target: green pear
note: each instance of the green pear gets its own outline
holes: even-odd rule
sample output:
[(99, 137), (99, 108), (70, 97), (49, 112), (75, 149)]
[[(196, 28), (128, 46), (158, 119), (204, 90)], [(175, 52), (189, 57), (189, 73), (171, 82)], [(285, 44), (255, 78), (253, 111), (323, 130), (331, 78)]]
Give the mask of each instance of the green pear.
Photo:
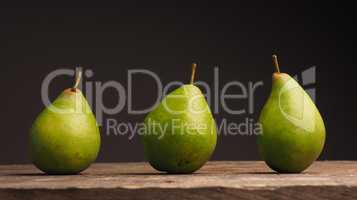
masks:
[(65, 89), (55, 101), (41, 112), (35, 121), (30, 131), (30, 152), (32, 161), (37, 168), (48, 174), (76, 174), (86, 169), (96, 158), (100, 148), (100, 135), (98, 125), (89, 105), (82, 93), (77, 87), (79, 83), (81, 73), (78, 74), (74, 88)]
[(217, 137), (216, 132), (216, 125), (206, 100), (200, 89), (193, 84), (194, 75), (196, 66), (194, 63), (192, 69), (191, 84), (184, 85), (169, 93), (155, 109), (147, 115), (144, 122), (146, 129), (145, 133), (141, 135), (147, 159), (154, 169), (171, 173), (191, 173), (202, 167), (211, 156), (215, 149)]
[(268, 166), (277, 172), (284, 173), (300, 173), (309, 167), (319, 156), (323, 149), (325, 140), (325, 128), (323, 120), (319, 112), (314, 103), (309, 96), (299, 84), (291, 77), (285, 73), (280, 73), (277, 57), (273, 54), (273, 60), (277, 69), (272, 78), (272, 90), (270, 96), (262, 110), (260, 115), (259, 122), (261, 123), (263, 132), (258, 137), (258, 145), (260, 153)]

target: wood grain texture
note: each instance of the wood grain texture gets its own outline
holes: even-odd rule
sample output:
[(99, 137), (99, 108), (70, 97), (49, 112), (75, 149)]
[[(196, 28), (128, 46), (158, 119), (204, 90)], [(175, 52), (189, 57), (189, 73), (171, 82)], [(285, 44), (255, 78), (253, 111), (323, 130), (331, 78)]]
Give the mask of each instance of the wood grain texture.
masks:
[(351, 161), (329, 161), (315, 162), (308, 170), (301, 174), (277, 174), (272, 171), (262, 162), (246, 162), (221, 161), (207, 163), (200, 171), (190, 175), (170, 175), (155, 171), (147, 163), (117, 163), (95, 164), (81, 174), (72, 176), (46, 176), (31, 165), (6, 165), (0, 166), (0, 200), (7, 199), (122, 199), (130, 199), (134, 198), (143, 199), (215, 199), (219, 198), (230, 199), (357, 199), (357, 162)]

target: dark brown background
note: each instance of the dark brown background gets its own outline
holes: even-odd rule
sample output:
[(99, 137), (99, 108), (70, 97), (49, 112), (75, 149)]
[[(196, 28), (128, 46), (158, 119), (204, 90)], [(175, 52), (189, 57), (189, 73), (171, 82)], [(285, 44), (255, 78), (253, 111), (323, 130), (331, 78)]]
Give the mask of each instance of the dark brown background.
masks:
[[(221, 74), (221, 83), (236, 80), (246, 83), (250, 81), (264, 81), (264, 87), (258, 89), (255, 104), (255, 114), (235, 116), (222, 112), (214, 116), (219, 121), (224, 118), (240, 123), (246, 117), (257, 117), (269, 93), (272, 69), (270, 56), (273, 52), (279, 54), (282, 70), (291, 74), (296, 74), (313, 65), (317, 65), (317, 83), (311, 87), (316, 87), (317, 95), (317, 105), (324, 117), (327, 130), (327, 143), (321, 159), (357, 159), (355, 151), (357, 137), (355, 132), (356, 114), (355, 41), (353, 6), (339, 3), (313, 3), (309, 1), (294, 3), (289, 1), (275, 2), (269, 1), (265, 2), (237, 1), (230, 3), (210, 3), (206, 1), (196, 3), (168, 2), (155, 4), (150, 1), (134, 2), (130, 3), (119, 3), (115, 5), (79, 4), (63, 5), (59, 4), (40, 6), (22, 4), (3, 6), (0, 10), (0, 27), (1, 113), (0, 163), (24, 163), (29, 162), (27, 154), (27, 138), (28, 130), (37, 114), (43, 109), (40, 94), (40, 88), (43, 78), (50, 72), (59, 68), (71, 68), (79, 64), (94, 71), (93, 81), (117, 80), (126, 87), (127, 69), (146, 68), (159, 74), (164, 83), (174, 80), (183, 81), (189, 79), (189, 66), (192, 61), (199, 62), (198, 79), (213, 83), (213, 67), (219, 65)], [(101, 152), (98, 161), (137, 161), (144, 160), (143, 152), (138, 137), (130, 141), (125, 137), (103, 135)], [(254, 136), (220, 136), (213, 160), (259, 160)], [(149, 78), (135, 79), (134, 105), (139, 107), (148, 105), (157, 96)], [(51, 86), (52, 99), (73, 83), (68, 77), (57, 78)], [(145, 115), (128, 115), (125, 110), (117, 115), (108, 117), (127, 122), (141, 122)], [(113, 105), (117, 100), (114, 92), (107, 91), (105, 95), (105, 105)], [(246, 101), (231, 101), (229, 105), (236, 108), (246, 107)]]

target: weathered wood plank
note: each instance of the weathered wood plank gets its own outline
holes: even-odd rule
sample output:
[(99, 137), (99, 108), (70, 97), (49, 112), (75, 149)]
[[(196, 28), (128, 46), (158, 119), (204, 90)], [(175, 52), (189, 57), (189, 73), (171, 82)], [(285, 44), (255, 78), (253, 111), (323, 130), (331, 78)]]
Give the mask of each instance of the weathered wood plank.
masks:
[(147, 163), (119, 163), (95, 164), (80, 175), (70, 176), (49, 176), (43, 174), (31, 165), (6, 165), (0, 166), (0, 199), (93, 199), (130, 199), (134, 197), (145, 199), (195, 199), (200, 196), (208, 199), (219, 198), (232, 199), (241, 198), (268, 199), (272, 198), (277, 199), (357, 199), (357, 162), (351, 161), (329, 161), (317, 162), (302, 174), (277, 174), (272, 171), (262, 162), (248, 162), (222, 161), (220, 162), (209, 162), (199, 171), (190, 175), (170, 175), (155, 171)]

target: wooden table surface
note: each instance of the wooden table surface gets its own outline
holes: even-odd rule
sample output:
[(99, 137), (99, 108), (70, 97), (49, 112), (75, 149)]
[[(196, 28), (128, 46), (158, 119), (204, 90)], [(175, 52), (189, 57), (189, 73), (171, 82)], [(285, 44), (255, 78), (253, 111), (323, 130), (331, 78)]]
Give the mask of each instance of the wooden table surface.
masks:
[(135, 198), (142, 199), (195, 199), (199, 198), (212, 199), (286, 199), (357, 199), (357, 161), (324, 161), (316, 162), (302, 174), (278, 174), (270, 170), (263, 162), (247, 161), (216, 161), (209, 162), (196, 173), (187, 175), (170, 175), (153, 170), (147, 163), (112, 163), (94, 164), (88, 169), (79, 175), (65, 176), (53, 176), (45, 175), (31, 165), (0, 165), (0, 200), (11, 199), (49, 199), (53, 200), (60, 199), (131, 199)]

